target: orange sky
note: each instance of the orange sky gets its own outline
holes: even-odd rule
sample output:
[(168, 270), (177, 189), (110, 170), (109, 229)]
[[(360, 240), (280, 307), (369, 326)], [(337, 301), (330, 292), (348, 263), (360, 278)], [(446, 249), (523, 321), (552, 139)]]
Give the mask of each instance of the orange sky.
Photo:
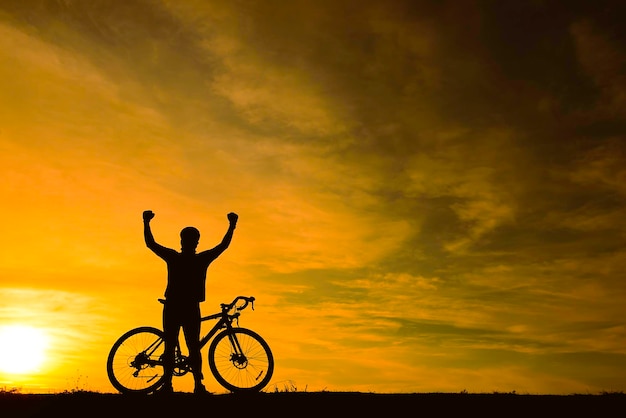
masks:
[[(256, 296), (256, 310), (245, 313), (240, 323), (264, 335), (276, 356), (276, 372), (268, 389), (333, 390), (388, 392), (455, 392), (582, 393), (626, 390), (626, 259), (625, 34), (618, 16), (624, 15), (622, 2), (336, 1), (101, 1), (5, 0), (0, 3), (0, 215), (0, 328), (21, 324), (42, 330), (47, 340), (44, 362), (34, 371), (18, 375), (0, 369), (0, 386), (32, 393), (78, 389), (113, 392), (104, 368), (109, 348), (122, 333), (138, 325), (159, 325), (166, 266), (143, 244), (141, 211), (154, 210), (154, 237), (163, 245), (178, 248), (178, 231), (189, 224), (201, 229), (200, 249), (216, 246), (227, 229), (226, 213), (236, 211), (241, 217), (231, 247), (209, 268), (205, 314), (239, 294)], [(223, 391), (205, 372), (208, 390)], [(175, 385), (186, 391), (190, 382), (183, 377)]]

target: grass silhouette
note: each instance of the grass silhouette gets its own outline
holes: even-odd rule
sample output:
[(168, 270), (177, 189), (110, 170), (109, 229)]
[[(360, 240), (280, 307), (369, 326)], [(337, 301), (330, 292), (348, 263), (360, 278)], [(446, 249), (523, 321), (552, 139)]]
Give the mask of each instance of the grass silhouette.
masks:
[(398, 414), (405, 416), (479, 416), (484, 417), (521, 416), (525, 417), (584, 416), (611, 416), (626, 408), (626, 395), (620, 392), (616, 393), (558, 395), (529, 395), (512, 393), (429, 393), (395, 394), (323, 391), (319, 392), (299, 392), (289, 388), (283, 391), (265, 392), (249, 394), (225, 394), (198, 396), (188, 393), (176, 393), (165, 396), (144, 395), (139, 396), (92, 392), (79, 390), (54, 394), (23, 394), (16, 390), (0, 390), (0, 409), (2, 417), (108, 417), (112, 418), (145, 416), (154, 417), (168, 416), (177, 417), (203, 415), (248, 415), (282, 417), (365, 417)]

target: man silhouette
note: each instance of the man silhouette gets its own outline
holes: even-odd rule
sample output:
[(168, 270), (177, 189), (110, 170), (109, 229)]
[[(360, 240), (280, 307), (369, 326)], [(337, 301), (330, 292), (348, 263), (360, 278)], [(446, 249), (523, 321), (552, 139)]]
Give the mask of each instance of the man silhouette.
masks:
[(163, 330), (165, 335), (164, 368), (164, 383), (159, 392), (164, 393), (173, 393), (172, 380), (174, 364), (174, 352), (181, 326), (189, 352), (189, 361), (195, 381), (194, 393), (206, 393), (206, 389), (202, 383), (202, 364), (199, 341), (201, 320), (200, 309), (200, 302), (205, 301), (205, 287), (207, 270), (210, 264), (229, 247), (238, 218), (237, 214), (231, 212), (227, 216), (229, 227), (221, 242), (212, 249), (196, 253), (196, 249), (199, 242), (200, 234), (195, 227), (185, 227), (180, 231), (181, 245), (181, 252), (157, 244), (151, 231), (150, 222), (156, 214), (147, 209), (143, 214), (145, 242), (148, 248), (167, 263), (167, 283), (163, 313)]

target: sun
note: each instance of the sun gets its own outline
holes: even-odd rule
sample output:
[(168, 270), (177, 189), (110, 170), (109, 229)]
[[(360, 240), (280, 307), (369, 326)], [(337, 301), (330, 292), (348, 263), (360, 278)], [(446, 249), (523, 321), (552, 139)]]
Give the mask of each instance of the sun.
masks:
[(12, 325), (8, 326), (0, 326), (0, 371), (10, 374), (27, 374), (38, 370), (44, 361), (48, 342), (48, 338), (44, 331), (35, 327), (20, 325)]

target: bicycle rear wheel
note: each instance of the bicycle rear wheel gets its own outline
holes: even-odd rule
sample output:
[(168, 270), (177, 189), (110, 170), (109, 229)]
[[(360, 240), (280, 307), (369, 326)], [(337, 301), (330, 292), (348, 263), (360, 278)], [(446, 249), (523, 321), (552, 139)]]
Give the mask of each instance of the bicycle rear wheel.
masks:
[(122, 393), (149, 393), (155, 390), (163, 383), (164, 371), (162, 360), (164, 350), (163, 331), (153, 327), (140, 327), (131, 330), (124, 334), (115, 342), (110, 351), (107, 361), (107, 373), (110, 381), (115, 388)]
[(256, 332), (243, 328), (231, 328), (223, 331), (214, 338), (209, 348), (208, 355), (208, 362), (213, 375), (222, 386), (233, 392), (253, 392), (260, 391), (270, 382), (274, 369), (274, 358), (268, 344)]

